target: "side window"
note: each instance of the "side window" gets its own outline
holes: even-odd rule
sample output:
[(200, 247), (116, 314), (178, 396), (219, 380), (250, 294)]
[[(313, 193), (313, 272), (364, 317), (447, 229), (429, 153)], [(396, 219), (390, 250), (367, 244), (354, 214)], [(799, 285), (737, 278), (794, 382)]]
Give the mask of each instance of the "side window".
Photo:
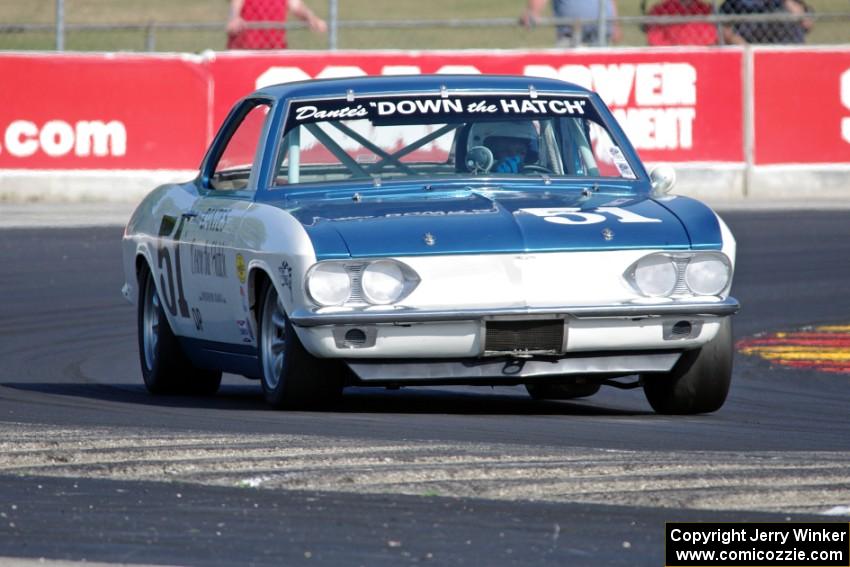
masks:
[(566, 173), (570, 175), (596, 177), (609, 177), (631, 179), (635, 179), (636, 175), (623, 152), (616, 144), (604, 126), (592, 120), (575, 118), (563, 118), (561, 126)]
[(247, 189), (248, 183), (264, 123), (269, 113), (269, 105), (265, 103), (260, 103), (248, 110), (229, 139), (214, 168), (210, 183), (213, 189), (224, 191), (233, 191)]

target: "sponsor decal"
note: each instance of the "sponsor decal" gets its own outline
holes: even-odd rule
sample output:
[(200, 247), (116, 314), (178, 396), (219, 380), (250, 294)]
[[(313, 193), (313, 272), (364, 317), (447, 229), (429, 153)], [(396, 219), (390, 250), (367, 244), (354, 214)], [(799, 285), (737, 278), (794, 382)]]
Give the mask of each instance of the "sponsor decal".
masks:
[(758, 356), (775, 364), (788, 367), (808, 369), (831, 373), (850, 374), (850, 325), (827, 325), (790, 332), (778, 332), (746, 338), (737, 343), (737, 348), (742, 354)]
[(199, 213), (197, 218), (199, 229), (212, 232), (224, 232), (227, 226), (232, 210), (227, 208), (219, 208), (213, 207)]
[(608, 150), (614, 164), (622, 177), (630, 179), (636, 179), (636, 175), (634, 173), (625, 156), (622, 152), (619, 147), (613, 145), (608, 147)]
[(226, 304), (227, 302), (225, 298), (222, 294), (218, 292), (202, 291), (199, 296), (198, 301), (202, 303), (209, 303)]
[(244, 312), (248, 313), (249, 309), (248, 305), (247, 294), (244, 286), (240, 285), (240, 294), (242, 307)]
[(246, 282), (247, 276), (246, 264), (243, 255), (237, 252), (235, 263), (237, 275), (240, 283), (243, 284)]
[(192, 317), (196, 330), (202, 332), (204, 327), (202, 314), (199, 308), (194, 307), (191, 309)]
[(251, 326), (250, 322), (247, 320), (237, 320), (236, 322), (241, 336), (249, 338), (252, 342), (254, 339), (254, 335)]
[(290, 300), (294, 301), (292, 285), (292, 268), (285, 259), (278, 268), (278, 270), (281, 280), (281, 286), (289, 290)]
[(225, 257), (225, 248), (222, 242), (213, 242), (197, 244), (193, 242), (190, 247), (191, 265), (191, 271), (192, 275), (211, 276), (222, 278), (227, 278), (227, 273)]

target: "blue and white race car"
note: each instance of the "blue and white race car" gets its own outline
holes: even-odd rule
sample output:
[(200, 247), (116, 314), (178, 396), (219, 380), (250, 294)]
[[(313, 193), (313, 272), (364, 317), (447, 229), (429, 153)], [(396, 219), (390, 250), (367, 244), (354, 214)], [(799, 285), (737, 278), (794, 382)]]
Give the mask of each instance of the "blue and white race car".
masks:
[(124, 296), (138, 305), (139, 352), (145, 384), (151, 392), (215, 393), (224, 371), (259, 379), (266, 399), (273, 407), (308, 407), (334, 399), (346, 385), (402, 386), (435, 384), (524, 385), (534, 398), (563, 399), (592, 395), (602, 386), (641, 387), (657, 412), (689, 414), (715, 411), (725, 402), (732, 373), (731, 317), (740, 306), (729, 294), (737, 247), (728, 227), (711, 209), (695, 200), (667, 195), (674, 177), (662, 167), (650, 176), (606, 106), (595, 93), (558, 80), (500, 76), (410, 76), (311, 81), (266, 87), (239, 101), (224, 122), (193, 181), (159, 187), (142, 200), (123, 236)]

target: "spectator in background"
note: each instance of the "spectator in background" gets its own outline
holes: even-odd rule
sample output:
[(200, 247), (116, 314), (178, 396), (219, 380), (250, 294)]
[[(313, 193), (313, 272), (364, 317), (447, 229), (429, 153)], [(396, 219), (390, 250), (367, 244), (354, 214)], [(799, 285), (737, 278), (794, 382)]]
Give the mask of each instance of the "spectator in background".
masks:
[[(713, 45), (717, 43), (717, 28), (713, 23), (695, 21), (666, 24), (651, 24), (646, 27), (648, 45), (657, 46), (684, 45)], [(713, 10), (711, 5), (701, 0), (664, 0), (652, 6), (647, 15), (652, 16), (710, 16)]]
[(720, 9), (721, 14), (767, 14), (784, 13), (799, 16), (799, 20), (780, 22), (741, 22), (723, 26), (723, 32), (726, 43), (733, 44), (760, 43), (805, 43), (805, 34), (813, 27), (813, 20), (804, 16), (812, 11), (809, 6), (801, 0), (725, 0)]
[[(569, 47), (575, 45), (598, 45), (598, 22), (599, 16), (600, 2), (604, 2), (607, 24), (605, 44), (618, 43), (622, 36), (620, 25), (616, 22), (617, 14), (616, 0), (552, 0), (554, 16), (558, 18), (577, 20), (592, 20), (592, 22), (581, 24), (581, 37), (576, 41), (573, 37), (573, 25), (561, 25), (557, 26), (556, 46), (561, 47)], [(521, 17), (521, 22), (528, 27), (534, 26), (540, 17), (547, 0), (528, 0), (527, 7)]]
[(287, 47), (285, 29), (251, 29), (247, 27), (246, 23), (263, 22), (274, 22), (282, 24), (286, 22), (288, 12), (307, 23), (312, 31), (322, 33), (327, 32), (327, 25), (325, 21), (317, 16), (300, 0), (230, 0), (230, 12), (227, 28), (228, 39), (227, 44), (227, 49), (283, 49)]

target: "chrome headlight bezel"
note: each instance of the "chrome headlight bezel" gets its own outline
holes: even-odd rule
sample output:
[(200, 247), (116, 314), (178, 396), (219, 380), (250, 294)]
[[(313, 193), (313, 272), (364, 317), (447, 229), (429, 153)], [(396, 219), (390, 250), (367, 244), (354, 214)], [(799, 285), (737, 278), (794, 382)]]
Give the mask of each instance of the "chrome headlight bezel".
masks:
[[(731, 287), (733, 272), (733, 265), (727, 255), (719, 251), (677, 252), (678, 253), (658, 252), (645, 255), (630, 265), (623, 275), (624, 279), (635, 292), (644, 297), (661, 298), (700, 297), (722, 297)], [(654, 293), (650, 290), (643, 289), (638, 280), (637, 272), (640, 266), (652, 262), (656, 262), (660, 265), (671, 265), (675, 270), (675, 284), (661, 293)], [(693, 281), (695, 276), (691, 267), (691, 282), (688, 278), (688, 271), (692, 264), (696, 265), (704, 262), (716, 262), (725, 269), (724, 280), (710, 288), (702, 288)]]
[[(312, 302), (321, 306), (329, 306), (342, 305), (350, 297), (352, 286), (350, 276), (342, 264), (331, 262), (320, 262), (312, 266), (308, 271), (305, 280), (305, 291)], [(333, 274), (338, 279), (343, 288), (337, 300), (319, 296), (318, 289), (313, 284), (321, 277), (327, 277)]]
[[(633, 288), (646, 297), (666, 297), (671, 295), (675, 289), (679, 278), (678, 269), (672, 257), (665, 254), (651, 254), (641, 258), (632, 264), (627, 273)], [(667, 281), (656, 283), (657, 289), (650, 289), (648, 285), (642, 285), (640, 271), (651, 271), (655, 272), (653, 279), (663, 279)]]
[[(371, 304), (384, 305), (396, 303), (404, 293), (406, 285), (406, 279), (404, 273), (399, 263), (386, 260), (378, 260), (368, 264), (362, 269), (360, 283), (364, 299)], [(389, 282), (395, 287), (390, 294), (382, 293), (387, 290), (378, 289), (382, 284)]]
[[(321, 307), (342, 306), (361, 307), (375, 305), (391, 305), (403, 300), (413, 292), (420, 282), (418, 274), (406, 264), (394, 259), (381, 258), (373, 260), (330, 260), (317, 262), (308, 270), (305, 280), (305, 289), (310, 300), (315, 304)], [(311, 279), (323, 270), (325, 266), (334, 266), (334, 269), (342, 269), (348, 275), (350, 287), (346, 298), (337, 303), (324, 303), (318, 300), (311, 291)], [(400, 291), (396, 297), (389, 300), (379, 297), (375, 290), (371, 292), (364, 287), (363, 277), (370, 266), (392, 265), (400, 273)]]
[[(713, 296), (718, 296), (722, 294), (729, 288), (732, 278), (732, 268), (731, 263), (728, 258), (723, 254), (713, 253), (715, 254), (703, 254), (695, 255), (688, 263), (685, 269), (684, 278), (685, 283), (689, 290), (696, 295)], [(724, 273), (720, 274), (720, 281), (709, 287), (702, 287), (702, 289), (697, 289), (705, 282), (698, 282), (694, 281), (697, 276), (693, 273), (699, 264), (709, 263), (709, 262), (718, 264)]]

